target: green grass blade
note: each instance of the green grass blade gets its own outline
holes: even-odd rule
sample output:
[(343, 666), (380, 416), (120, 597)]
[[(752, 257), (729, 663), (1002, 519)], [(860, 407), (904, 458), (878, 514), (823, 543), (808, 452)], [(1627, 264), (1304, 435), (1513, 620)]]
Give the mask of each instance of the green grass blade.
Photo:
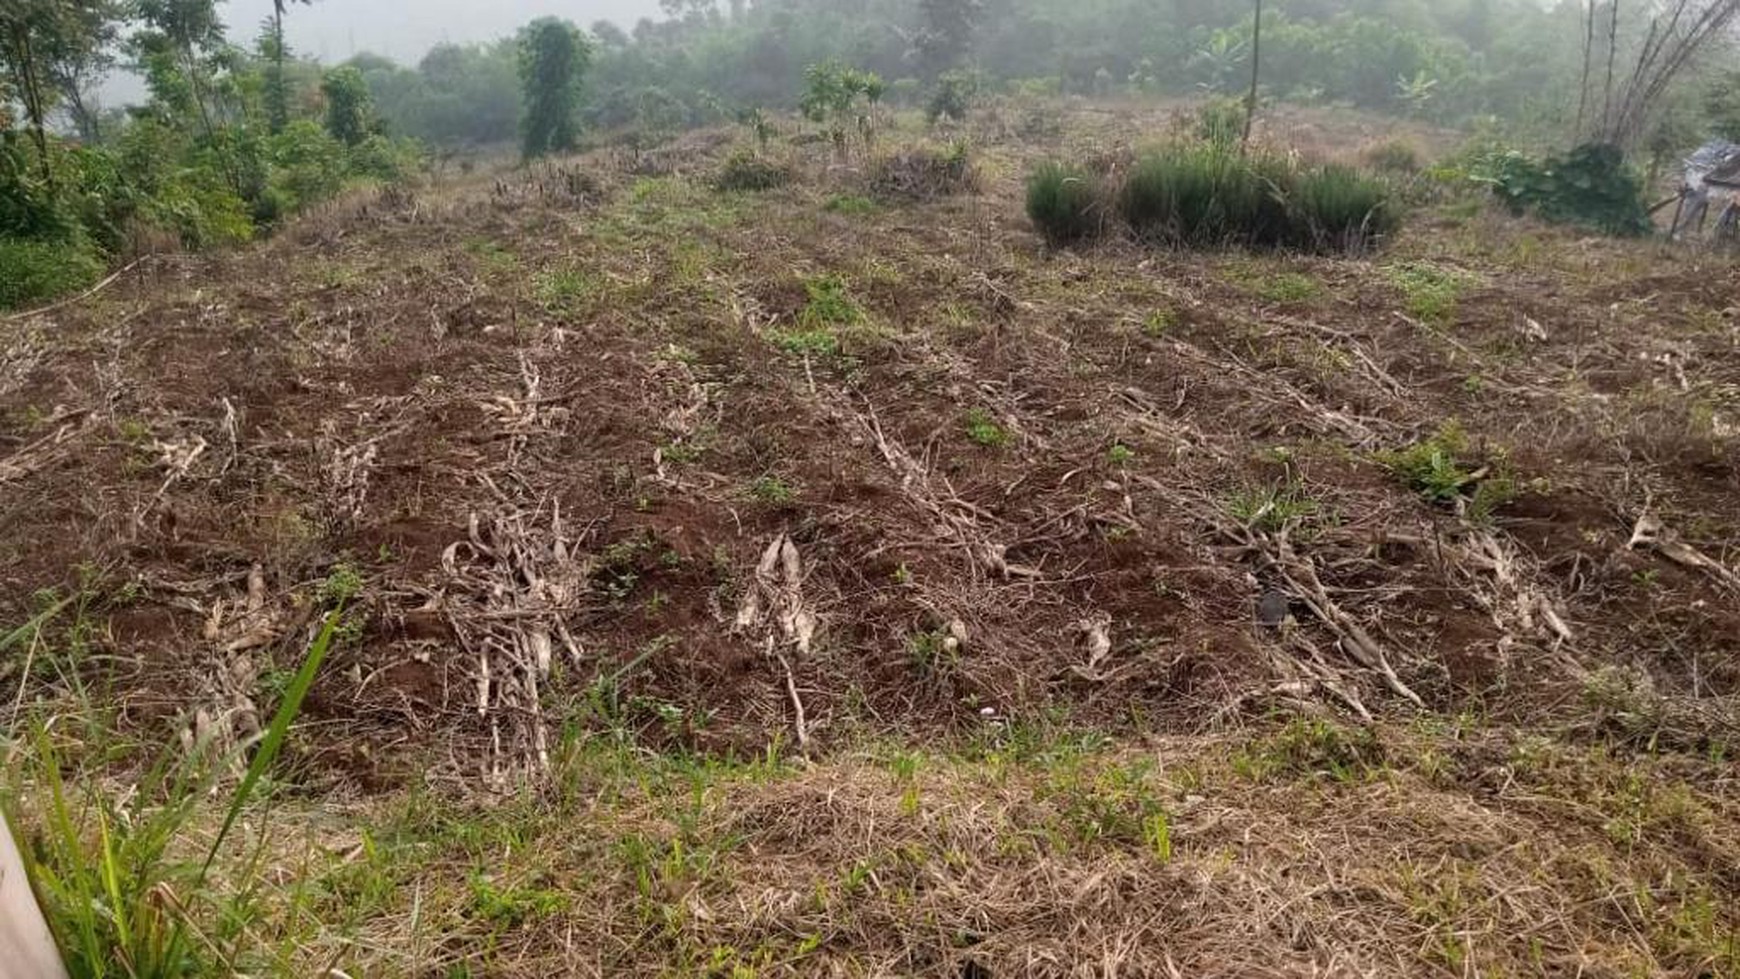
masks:
[(55, 603), (25, 623), (0, 638), (0, 652), (4, 652), (41, 628), (73, 602), (76, 596), (68, 596)]
[(274, 762), (331, 645), (335, 630), (344, 612), (341, 605), (329, 614), (319, 634), (309, 650), (298, 672), (285, 692), (284, 698), (231, 801), (223, 822), (202, 865), (197, 880), (202, 885), (223, 843), (248, 801), (259, 780)]

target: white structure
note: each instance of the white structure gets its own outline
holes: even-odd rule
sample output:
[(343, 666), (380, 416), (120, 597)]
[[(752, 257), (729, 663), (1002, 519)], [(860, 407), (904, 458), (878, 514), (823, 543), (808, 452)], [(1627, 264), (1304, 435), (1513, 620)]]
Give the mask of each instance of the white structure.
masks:
[(1678, 240), (1684, 231), (1694, 226), (1701, 232), (1712, 204), (1718, 205), (1718, 215), (1715, 231), (1717, 239), (1735, 236), (1740, 218), (1740, 145), (1723, 140), (1714, 140), (1701, 147), (1686, 160), (1679, 202), (1670, 236)]
[(16, 842), (3, 814), (0, 814), (0, 979), (65, 979), (66, 972), (55, 943), (32, 892)]

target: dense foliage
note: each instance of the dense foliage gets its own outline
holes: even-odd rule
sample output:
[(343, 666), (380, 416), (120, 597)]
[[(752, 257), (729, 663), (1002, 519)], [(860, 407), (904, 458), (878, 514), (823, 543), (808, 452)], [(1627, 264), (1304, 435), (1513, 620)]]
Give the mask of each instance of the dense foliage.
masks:
[(535, 21), (522, 30), (518, 44), (519, 72), (524, 102), (522, 151), (526, 158), (573, 149), (577, 138), (577, 109), (581, 91), (580, 86), (589, 58), (589, 46), (579, 29), (565, 20), (546, 17)]
[[(320, 73), (316, 66), (293, 60), (281, 45), (282, 3), (256, 52), (229, 44), (212, 0), (142, 0), (125, 6), (93, 0), (30, 0), (0, 11), (0, 92), (29, 90), (21, 115), (0, 111), (0, 276), (6, 283), (0, 306), (26, 305), (94, 280), (110, 259), (165, 246), (195, 247), (248, 239), (287, 215), (337, 193), (358, 178), (396, 179), (417, 163), (416, 147), (385, 136), (363, 74), (354, 65)], [(102, 72), (110, 43), (124, 37), (120, 50), (143, 77), (150, 96), (121, 115), (98, 113), (89, 88)], [(49, 117), (63, 109), (84, 138), (77, 143), (58, 137)]]
[[(591, 27), (594, 51), (580, 112), (588, 126), (656, 134), (730, 118), (747, 106), (798, 108), (807, 66), (834, 62), (887, 79), (890, 101), (926, 108), (937, 118), (958, 118), (976, 89), (1099, 95), (1126, 92), (1241, 95), (1250, 78), (1252, 4), (1207, 0), (1102, 0), (1076, 5), (1037, 0), (768, 0), (750, 5), (684, 0), (667, 4), (668, 20), (643, 20), (628, 32), (603, 21)], [(1263, 97), (1350, 105), (1448, 125), (1494, 116), (1543, 134), (1571, 132), (1575, 120), (1584, 35), (1583, 4), (1523, 0), (1270, 0), (1265, 5), (1261, 71)], [(438, 60), (466, 65), (462, 74), (429, 62), (404, 70), (371, 58), (374, 70), (365, 69), (382, 110), (399, 130), (442, 144), (500, 142), (504, 107), (514, 98), (512, 46), (484, 45), (443, 50)], [(455, 103), (474, 108), (469, 114), (443, 111)]]
[(1475, 161), (1471, 176), (1491, 187), (1493, 194), (1515, 213), (1532, 212), (1549, 221), (1580, 225), (1616, 235), (1641, 235), (1653, 228), (1644, 203), (1643, 180), (1627, 166), (1618, 148), (1602, 144), (1584, 144), (1563, 155), (1552, 155), (1538, 160), (1515, 151), (1495, 152)]

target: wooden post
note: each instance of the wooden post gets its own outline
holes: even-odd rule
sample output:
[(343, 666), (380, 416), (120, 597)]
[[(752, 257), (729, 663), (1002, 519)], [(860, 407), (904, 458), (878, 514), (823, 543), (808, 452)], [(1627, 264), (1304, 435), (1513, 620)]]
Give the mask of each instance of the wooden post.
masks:
[(1240, 146), (1241, 155), (1246, 151), (1250, 137), (1257, 103), (1260, 68), (1261, 20), (1264, 0), (1256, 0), (1253, 26), (1252, 69), (1250, 86), (1246, 100), (1246, 112)]
[(0, 979), (66, 979), (67, 974), (56, 944), (30, 886), (16, 841), (4, 816), (0, 813)]

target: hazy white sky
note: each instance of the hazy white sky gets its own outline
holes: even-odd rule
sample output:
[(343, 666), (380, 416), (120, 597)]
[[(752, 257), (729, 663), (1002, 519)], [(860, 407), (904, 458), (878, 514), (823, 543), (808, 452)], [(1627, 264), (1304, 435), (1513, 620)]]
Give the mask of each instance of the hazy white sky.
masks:
[[(538, 16), (553, 15), (568, 18), (584, 27), (599, 19), (612, 20), (627, 28), (642, 16), (659, 16), (658, 0), (410, 0), (314, 0), (312, 6), (293, 5), (286, 19), (286, 33), (292, 49), (329, 63), (343, 60), (358, 51), (371, 50), (413, 64), (434, 43), (486, 40), (504, 36)], [(227, 0), (219, 9), (234, 41), (249, 41), (271, 9), (271, 0)]]
[[(460, 43), (505, 37), (530, 20), (547, 15), (563, 16), (585, 27), (600, 19), (612, 20), (628, 30), (642, 16), (661, 17), (657, 0), (363, 0), (315, 0), (310, 7), (294, 3), (286, 19), (286, 34), (293, 50), (330, 64), (345, 60), (357, 51), (374, 51), (413, 66), (431, 46), (446, 41)], [(271, 9), (271, 0), (220, 0), (219, 12), (233, 42), (250, 45)], [(118, 68), (99, 89), (103, 103), (114, 106), (144, 99), (142, 80)]]

